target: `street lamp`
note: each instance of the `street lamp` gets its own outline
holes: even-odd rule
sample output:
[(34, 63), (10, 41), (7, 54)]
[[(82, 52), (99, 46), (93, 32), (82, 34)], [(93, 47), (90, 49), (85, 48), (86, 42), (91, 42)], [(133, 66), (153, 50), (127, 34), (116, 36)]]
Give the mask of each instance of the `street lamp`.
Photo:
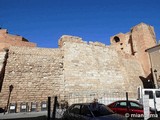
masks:
[(11, 93), (14, 87), (12, 86), (14, 85), (10, 85), (9, 88), (9, 95), (7, 105), (6, 111), (8, 111), (8, 107), (10, 103), (10, 99)]
[(154, 80), (156, 90), (158, 88), (157, 81), (157, 70), (155, 69), (154, 71), (155, 79)]
[(10, 85), (9, 88), (10, 93), (11, 93), (13, 89), (13, 85)]

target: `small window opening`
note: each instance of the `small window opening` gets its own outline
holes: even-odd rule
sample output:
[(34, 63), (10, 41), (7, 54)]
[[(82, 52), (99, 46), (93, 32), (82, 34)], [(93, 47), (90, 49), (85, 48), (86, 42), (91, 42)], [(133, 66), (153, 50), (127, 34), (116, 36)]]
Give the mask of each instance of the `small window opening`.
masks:
[(120, 42), (120, 38), (116, 36), (114, 38), (115, 43), (116, 42)]

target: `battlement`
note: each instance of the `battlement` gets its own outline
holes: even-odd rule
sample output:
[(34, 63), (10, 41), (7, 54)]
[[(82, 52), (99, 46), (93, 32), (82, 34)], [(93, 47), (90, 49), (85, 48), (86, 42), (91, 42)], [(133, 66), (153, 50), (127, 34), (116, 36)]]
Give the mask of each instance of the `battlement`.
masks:
[(60, 49), (64, 44), (66, 42), (70, 42), (83, 43), (83, 42), (82, 38), (76, 36), (64, 35), (59, 39), (58, 44)]
[(21, 36), (17, 35), (13, 35), (8, 33), (7, 29), (0, 29), (0, 51), (5, 48), (9, 48), (11, 46), (21, 46), (32, 47), (36, 47), (36, 44), (34, 43), (29, 42), (27, 39)]
[(106, 45), (100, 42), (95, 41), (97, 42), (95, 42), (89, 41), (89, 45), (99, 46), (102, 47), (106, 47)]
[(76, 36), (64, 35), (59, 39), (59, 44), (58, 44), (60, 48), (64, 46), (63, 45), (66, 43), (64, 42), (77, 43), (91, 45), (95, 46), (106, 47), (106, 45), (100, 42), (95, 41), (97, 42), (89, 41), (90, 42), (85, 41), (81, 38)]

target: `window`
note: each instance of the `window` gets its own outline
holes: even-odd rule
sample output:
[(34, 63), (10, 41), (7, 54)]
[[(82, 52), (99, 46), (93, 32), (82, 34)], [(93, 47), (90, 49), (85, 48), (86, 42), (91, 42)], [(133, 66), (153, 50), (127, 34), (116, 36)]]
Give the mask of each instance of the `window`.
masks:
[(143, 109), (142, 105), (139, 104), (134, 102), (130, 102), (130, 104), (131, 108), (138, 109)]
[(91, 110), (91, 111), (94, 115), (96, 117), (109, 115), (114, 113), (112, 112), (114, 111), (110, 110), (111, 109), (102, 104), (98, 104), (98, 109), (96, 110)]
[(160, 91), (156, 91), (155, 93), (157, 98), (160, 98)]
[(126, 108), (127, 104), (126, 102), (118, 102), (116, 106), (116, 107), (121, 108)]
[(88, 107), (89, 106), (83, 105), (81, 109), (81, 115), (88, 116), (92, 116), (92, 115)]
[(120, 42), (120, 38), (116, 36), (115, 35), (114, 40), (116, 43), (119, 42)]
[(153, 91), (145, 91), (145, 95), (149, 95), (149, 99), (153, 99)]
[(70, 113), (76, 114), (80, 114), (80, 105), (74, 105), (70, 110), (69, 109)]

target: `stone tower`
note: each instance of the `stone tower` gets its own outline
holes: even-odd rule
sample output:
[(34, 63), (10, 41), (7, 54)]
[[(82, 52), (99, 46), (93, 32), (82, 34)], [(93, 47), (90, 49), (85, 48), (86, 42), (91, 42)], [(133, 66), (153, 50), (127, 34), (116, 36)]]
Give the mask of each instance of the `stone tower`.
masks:
[(146, 54), (145, 50), (148, 48), (150, 48), (156, 45), (156, 40), (155, 36), (154, 29), (153, 27), (144, 23), (141, 23), (137, 25), (133, 27), (132, 27), (130, 32), (123, 34), (124, 33), (120, 33), (111, 37), (110, 39), (111, 45), (112, 46), (117, 50), (122, 52), (122, 53), (130, 55), (135, 57), (140, 62), (145, 73), (145, 76), (143, 77), (147, 77), (151, 72), (151, 67), (149, 57), (147, 52)]

